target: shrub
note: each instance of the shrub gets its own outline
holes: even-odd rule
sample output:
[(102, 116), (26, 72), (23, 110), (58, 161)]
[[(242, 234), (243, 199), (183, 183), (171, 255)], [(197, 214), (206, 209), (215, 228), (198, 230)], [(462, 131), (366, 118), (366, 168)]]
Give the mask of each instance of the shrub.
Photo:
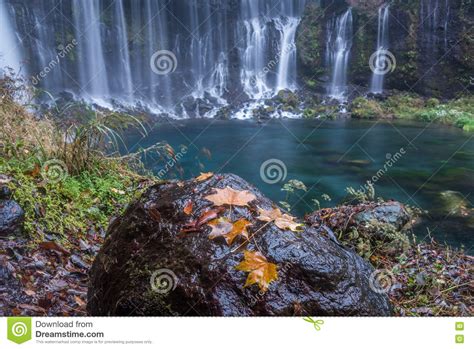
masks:
[(357, 118), (366, 119), (371, 119), (378, 118), (384, 116), (384, 112), (381, 106), (377, 101), (368, 99), (363, 97), (357, 97), (352, 103), (350, 107), (351, 112), (353, 117)]

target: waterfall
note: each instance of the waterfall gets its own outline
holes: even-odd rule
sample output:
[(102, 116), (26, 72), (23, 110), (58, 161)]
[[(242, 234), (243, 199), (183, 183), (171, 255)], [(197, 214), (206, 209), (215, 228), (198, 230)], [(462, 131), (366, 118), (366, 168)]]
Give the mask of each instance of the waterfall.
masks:
[[(281, 89), (296, 89), (296, 34), (306, 0), (257, 0), (222, 1), (200, 0), (74, 0), (67, 2), (60, 0), (0, 0), (2, 7), (2, 46), (14, 47), (15, 36), (25, 39), (21, 47), (29, 58), (28, 67), (36, 76), (48, 67), (47, 72), (38, 81), (38, 86), (56, 96), (65, 91), (75, 98), (107, 105), (143, 108), (157, 114), (165, 113), (177, 117), (213, 116), (216, 109), (233, 102), (253, 102), (271, 98)], [(165, 75), (152, 69), (164, 61), (153, 60), (156, 54), (163, 51), (175, 60), (173, 68)], [(72, 48), (65, 54), (58, 55), (63, 47)], [(12, 3), (16, 11), (5, 12)], [(10, 54), (7, 61), (19, 61)], [(14, 19), (18, 25), (10, 24)]]
[(133, 100), (133, 88), (131, 68), (130, 59), (130, 55), (125, 17), (122, 0), (116, 0), (114, 4), (114, 16), (117, 36), (118, 44), (118, 52), (116, 52), (116, 57), (119, 58), (118, 70), (120, 78), (120, 91), (126, 101), (130, 101)]
[(100, 6), (101, 2), (93, 0), (73, 0), (74, 21), (76, 30), (76, 39), (78, 43), (80, 57), (77, 61), (80, 81), (80, 93), (87, 98), (98, 99), (104, 99), (110, 97), (107, 70), (104, 58), (104, 54), (101, 31)]
[(276, 91), (287, 89), (294, 89), (294, 79), (296, 75), (296, 52), (295, 37), (297, 28), (300, 22), (300, 18), (290, 17), (284, 22), (280, 20), (275, 21), (276, 27), (280, 32), (281, 37), (280, 44), (280, 54), (277, 79)]
[[(375, 67), (379, 67), (383, 66), (384, 52), (389, 49), (389, 5), (384, 5), (378, 9), (378, 28), (377, 43), (376, 52)], [(372, 93), (379, 94), (383, 92), (384, 74), (379, 74), (374, 68), (372, 75), (370, 90)]]
[(19, 48), (18, 41), (15, 36), (8, 9), (8, 4), (6, 4), (4, 0), (0, 0), (0, 22), (2, 23), (0, 26), (0, 71), (7, 67), (13, 69), (14, 73), (19, 73), (21, 68), (21, 52)]
[[(440, 56), (445, 53), (448, 49), (449, 22), (451, 17), (450, 0), (420, 0), (420, 19), (422, 26), (422, 40), (431, 55), (435, 54), (434, 59), (436, 59), (436, 56)], [(440, 30), (444, 31), (442, 37), (439, 33)], [(443, 45), (438, 45), (441, 41), (443, 39)], [(440, 52), (436, 51), (441, 48)]]
[(260, 18), (259, 2), (252, 0), (243, 0), (241, 5), (242, 11), (242, 17), (244, 29), (245, 47), (242, 51), (243, 53), (241, 57), (242, 64), (241, 73), (241, 79), (245, 93), (255, 99), (260, 99), (267, 95), (271, 90), (267, 83), (266, 59), (267, 41), (267, 31), (266, 18)]
[(327, 62), (332, 71), (332, 76), (331, 83), (329, 87), (329, 95), (333, 98), (340, 100), (344, 100), (347, 92), (347, 78), (350, 53), (352, 45), (353, 28), (352, 9), (350, 8), (341, 15), (330, 20), (328, 27), (327, 52)]

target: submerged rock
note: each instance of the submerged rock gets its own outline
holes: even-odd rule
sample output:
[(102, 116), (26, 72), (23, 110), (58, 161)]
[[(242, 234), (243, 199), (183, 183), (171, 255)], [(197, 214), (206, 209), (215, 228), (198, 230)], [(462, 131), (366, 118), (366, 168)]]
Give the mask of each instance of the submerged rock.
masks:
[[(385, 294), (376, 293), (369, 285), (369, 279), (373, 271), (372, 267), (355, 253), (340, 244), (321, 230), (306, 226), (299, 233), (280, 229), (273, 223), (257, 221), (258, 207), (269, 211), (274, 204), (241, 178), (234, 175), (215, 175), (208, 179), (154, 185), (111, 224), (106, 241), (94, 262), (91, 271), (91, 282), (88, 295), (88, 310), (91, 315), (199, 315), (203, 316), (300, 315), (391, 315), (391, 307)], [(243, 261), (243, 250), (259, 251), (272, 263), (277, 265), (278, 279), (270, 283), (268, 291), (264, 293), (255, 285), (244, 287), (248, 273), (236, 270), (236, 266)], [(215, 217), (227, 217), (234, 221), (244, 217), (253, 225), (249, 227), (249, 241), (237, 240), (229, 247), (224, 239), (209, 240), (210, 228), (206, 222)], [(239, 191), (248, 190), (257, 197), (246, 206), (228, 206), (217, 208), (204, 197), (214, 193), (216, 188), (228, 187)]]

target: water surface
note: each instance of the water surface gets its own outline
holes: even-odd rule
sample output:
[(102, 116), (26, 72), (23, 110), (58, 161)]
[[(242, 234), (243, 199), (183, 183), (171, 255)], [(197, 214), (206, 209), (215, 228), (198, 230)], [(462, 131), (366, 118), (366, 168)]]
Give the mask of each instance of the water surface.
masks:
[[(228, 172), (237, 174), (261, 189), (266, 195), (276, 202), (287, 199), (281, 187), (289, 179), (301, 180), (308, 188), (308, 192), (298, 192), (287, 200), (293, 207), (293, 213), (301, 216), (316, 209), (313, 199), (318, 199), (323, 207), (333, 207), (345, 198), (347, 187), (358, 188), (376, 175), (376, 195), (388, 199), (394, 199), (429, 212), (430, 219), (417, 226), (415, 232), (422, 239), (429, 233), (439, 240), (458, 247), (464, 245), (467, 251), (473, 247), (474, 219), (471, 194), (474, 190), (474, 136), (454, 128), (412, 123), (394, 123), (387, 121), (370, 122), (362, 121), (274, 120), (264, 123), (251, 121), (188, 120), (182, 121), (164, 122), (157, 124), (146, 138), (131, 134), (126, 141), (131, 151), (144, 148), (158, 141), (168, 141), (178, 153), (181, 147), (186, 146), (188, 151), (179, 153), (179, 166), (174, 166), (171, 171), (166, 170), (168, 177), (190, 178), (202, 172)], [(275, 184), (268, 184), (261, 175), (261, 164), (270, 159), (276, 159), (283, 162), (287, 170), (286, 179)], [(164, 164), (151, 157), (146, 160), (146, 166), (156, 174), (165, 169)], [(321, 198), (321, 194), (328, 194), (332, 200), (328, 202)], [(387, 166), (389, 159), (393, 165)], [(380, 172), (385, 167), (386, 171)]]

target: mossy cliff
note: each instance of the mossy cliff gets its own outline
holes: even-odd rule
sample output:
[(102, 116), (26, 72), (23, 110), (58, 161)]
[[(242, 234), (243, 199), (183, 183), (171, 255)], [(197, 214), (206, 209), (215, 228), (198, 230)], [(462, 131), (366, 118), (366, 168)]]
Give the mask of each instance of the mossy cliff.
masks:
[[(471, 80), (474, 75), (474, 35), (472, 31), (474, 20), (474, 2), (470, 0), (451, 0), (447, 3), (440, 2), (436, 13), (429, 10), (435, 7), (435, 0), (395, 0), (390, 3), (389, 31), (390, 51), (395, 56), (396, 68), (385, 78), (386, 88), (412, 92), (439, 98), (452, 98), (461, 93), (474, 90), (474, 85)], [(369, 65), (369, 61), (376, 48), (378, 25), (378, 7), (384, 2), (379, 0), (352, 0), (347, 2), (339, 1), (331, 5), (319, 4), (313, 0), (307, 5), (297, 37), (298, 55), (301, 68), (302, 80), (312, 88), (328, 79), (327, 66), (324, 58), (326, 53), (326, 23), (350, 4), (353, 9), (353, 40), (350, 67), (350, 82), (367, 88), (372, 73)]]

